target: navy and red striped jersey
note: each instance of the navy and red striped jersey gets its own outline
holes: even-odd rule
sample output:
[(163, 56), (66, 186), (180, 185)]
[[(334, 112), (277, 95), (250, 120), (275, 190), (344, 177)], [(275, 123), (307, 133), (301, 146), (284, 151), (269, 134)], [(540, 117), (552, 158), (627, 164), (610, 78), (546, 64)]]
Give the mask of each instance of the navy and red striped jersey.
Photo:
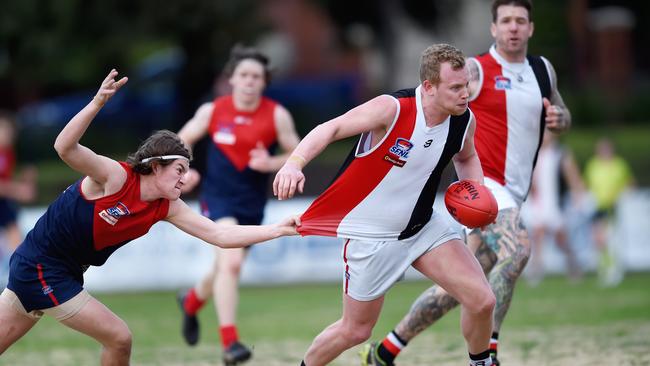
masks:
[(266, 201), (268, 174), (255, 171), (249, 168), (250, 152), (260, 141), (272, 155), (277, 145), (277, 135), (274, 114), (277, 103), (269, 98), (263, 97), (256, 111), (241, 111), (236, 109), (231, 95), (215, 98), (213, 112), (208, 130), (211, 141), (208, 148), (208, 157), (206, 169), (206, 175), (202, 185), (202, 194), (215, 197), (223, 197), (232, 200), (233, 204), (248, 206), (252, 209), (263, 208)]
[(153, 225), (167, 216), (169, 208), (169, 199), (160, 199), (150, 202), (142, 201), (140, 197), (140, 175), (136, 173), (125, 163), (120, 163), (127, 173), (127, 178), (122, 188), (114, 194), (94, 200), (85, 198), (81, 189), (82, 179), (70, 186), (52, 203), (27, 235), (25, 240), (15, 252), (26, 258), (31, 258), (36, 261), (54, 261), (67, 267), (78, 275), (80, 270), (90, 265), (101, 266), (114, 251), (130, 241), (146, 234)]

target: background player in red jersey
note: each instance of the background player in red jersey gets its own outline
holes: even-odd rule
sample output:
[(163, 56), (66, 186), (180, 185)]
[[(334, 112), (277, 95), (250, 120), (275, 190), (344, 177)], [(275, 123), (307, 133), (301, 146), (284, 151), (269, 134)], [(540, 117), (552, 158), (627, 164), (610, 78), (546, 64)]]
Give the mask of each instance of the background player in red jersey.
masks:
[(474, 147), (474, 118), (467, 106), (469, 77), (462, 52), (450, 45), (438, 44), (425, 49), (421, 58), (419, 87), (377, 97), (313, 129), (298, 146), (274, 180), (274, 191), (279, 199), (286, 199), (301, 191), (305, 181), (302, 168), (335, 140), (361, 134), (358, 144), (332, 185), (314, 201), (301, 218), (303, 225), (300, 230), (302, 235), (329, 235), (347, 239), (343, 249), (345, 267), (342, 317), (319, 334), (306, 353), (303, 364), (309, 366), (326, 365), (344, 351), (368, 339), (380, 313), (385, 294), (411, 265), (433, 281), (447, 289), (461, 304), (461, 325), (472, 365), (491, 365), (488, 349), (495, 299), (476, 259), (445, 220), (432, 209), (442, 170), (452, 159), (460, 179), (471, 179), (482, 183), (483, 177)]
[[(23, 170), (18, 176), (14, 176), (14, 170), (16, 162), (14, 147), (14, 143), (16, 136), (16, 129), (13, 115), (7, 111), (0, 110), (0, 231), (2, 231), (2, 242), (0, 246), (6, 244), (11, 252), (16, 248), (22, 239), (22, 235), (16, 221), (17, 217), (17, 208), (14, 202), (21, 203), (28, 203), (34, 200), (36, 196), (36, 171), (34, 167), (29, 167)], [(2, 255), (0, 247), (0, 258)]]
[(83, 273), (90, 265), (101, 266), (114, 251), (131, 240), (144, 235), (155, 222), (165, 220), (187, 233), (217, 246), (226, 247), (242, 247), (281, 236), (296, 234), (295, 226), (299, 221), (292, 217), (277, 224), (261, 226), (221, 226), (196, 213), (179, 198), (189, 169), (190, 153), (178, 136), (168, 131), (159, 131), (148, 138), (126, 162), (119, 162), (98, 154), (78, 142), (104, 104), (128, 81), (126, 77), (116, 81), (117, 71), (112, 70), (105, 79), (93, 100), (69, 121), (57, 137), (54, 147), (63, 161), (85, 177), (65, 190), (49, 207), (11, 257), (9, 284), (0, 296), (0, 354), (32, 328), (44, 313), (52, 316), (65, 325), (95, 339), (102, 344), (101, 365), (128, 365), (133, 337), (124, 321), (83, 290)]
[[(203, 214), (221, 225), (248, 224), (256, 225), (261, 223), (267, 198), (268, 174), (278, 170), (299, 141), (291, 115), (282, 105), (262, 95), (269, 80), (269, 61), (267, 57), (255, 49), (235, 46), (223, 71), (232, 89), (232, 93), (200, 106), (193, 118), (188, 121), (179, 133), (179, 137), (190, 147), (207, 135), (210, 139), (205, 175), (202, 183), (201, 204)], [(239, 276), (247, 251), (243, 249), (222, 250), (217, 248), (216, 259), (208, 274), (189, 291), (178, 296), (184, 316), (183, 323), (183, 336), (188, 344), (193, 345), (197, 343), (199, 335), (199, 326), (196, 314), (209, 298), (213, 297), (219, 321), (224, 360), (228, 365), (248, 360), (251, 355), (250, 350), (239, 341), (236, 322)], [(278, 144), (282, 150), (282, 154), (272, 155)]]
[[(545, 128), (558, 132), (566, 130), (570, 125), (570, 115), (557, 89), (556, 74), (550, 63), (544, 58), (527, 55), (528, 40), (533, 35), (532, 6), (530, 0), (497, 0), (492, 3), (492, 19), (491, 32), (496, 42), (488, 52), (468, 60), (470, 72), (470, 107), (476, 116), (475, 145), (485, 177), (485, 182), (497, 199), (499, 210), (496, 223), (483, 230), (474, 229), (468, 232), (467, 244), (475, 253), (485, 272), (489, 274), (489, 280), (497, 300), (494, 316), (494, 326), (490, 347), (494, 364), (500, 364), (496, 357), (499, 332), (511, 302), (516, 282), (528, 261), (531, 249), (527, 232), (521, 221), (520, 208), (530, 188), (533, 168)], [(381, 342), (366, 345), (361, 355), (363, 365), (392, 365), (394, 359), (409, 341), (457, 305), (457, 300), (437, 285), (422, 293), (396, 328)]]

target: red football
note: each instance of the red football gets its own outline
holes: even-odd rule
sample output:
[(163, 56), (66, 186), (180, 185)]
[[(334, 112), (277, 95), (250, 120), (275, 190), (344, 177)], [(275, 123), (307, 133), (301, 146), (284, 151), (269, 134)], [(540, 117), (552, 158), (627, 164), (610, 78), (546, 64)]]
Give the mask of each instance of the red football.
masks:
[(493, 195), (487, 187), (477, 182), (466, 180), (462, 180), (453, 183), (449, 186), (445, 194), (445, 206), (453, 218), (461, 224), (470, 228), (476, 228), (485, 226), (494, 222), (497, 216), (498, 210), (498, 206), (496, 200)]

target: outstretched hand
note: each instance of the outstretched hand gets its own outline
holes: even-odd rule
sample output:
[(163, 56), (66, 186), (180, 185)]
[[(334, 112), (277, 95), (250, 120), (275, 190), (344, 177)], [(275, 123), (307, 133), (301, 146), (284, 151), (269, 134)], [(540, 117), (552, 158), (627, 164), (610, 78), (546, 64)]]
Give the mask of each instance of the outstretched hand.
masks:
[(95, 102), (101, 107), (106, 104), (107, 101), (128, 81), (128, 77), (122, 77), (120, 80), (116, 81), (115, 78), (118, 74), (117, 70), (112, 69), (107, 76), (103, 81), (98, 91), (93, 100)]
[(284, 165), (278, 172), (275, 177), (273, 184), (273, 194), (281, 200), (292, 198), (297, 191), (301, 193), (303, 192), (305, 181), (305, 177), (300, 168), (292, 163), (291, 161), (287, 161)]

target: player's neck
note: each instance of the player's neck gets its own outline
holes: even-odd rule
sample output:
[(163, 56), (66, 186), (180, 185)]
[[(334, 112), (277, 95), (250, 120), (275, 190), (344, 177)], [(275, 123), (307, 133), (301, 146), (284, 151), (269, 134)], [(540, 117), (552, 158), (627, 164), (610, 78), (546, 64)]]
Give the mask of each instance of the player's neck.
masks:
[(441, 124), (448, 118), (450, 114), (445, 112), (438, 108), (432, 103), (426, 100), (430, 97), (424, 94), (423, 94), (422, 98), (422, 103), (423, 113), (425, 118), (425, 122), (426, 126), (430, 128)]
[(256, 110), (259, 106), (261, 102), (261, 97), (240, 96), (233, 94), (233, 104), (236, 110), (240, 111), (251, 112)]
[(527, 48), (525, 48), (521, 51), (517, 52), (506, 52), (501, 49), (500, 50), (497, 46), (496, 51), (503, 59), (509, 63), (522, 63), (525, 61), (527, 52)]

